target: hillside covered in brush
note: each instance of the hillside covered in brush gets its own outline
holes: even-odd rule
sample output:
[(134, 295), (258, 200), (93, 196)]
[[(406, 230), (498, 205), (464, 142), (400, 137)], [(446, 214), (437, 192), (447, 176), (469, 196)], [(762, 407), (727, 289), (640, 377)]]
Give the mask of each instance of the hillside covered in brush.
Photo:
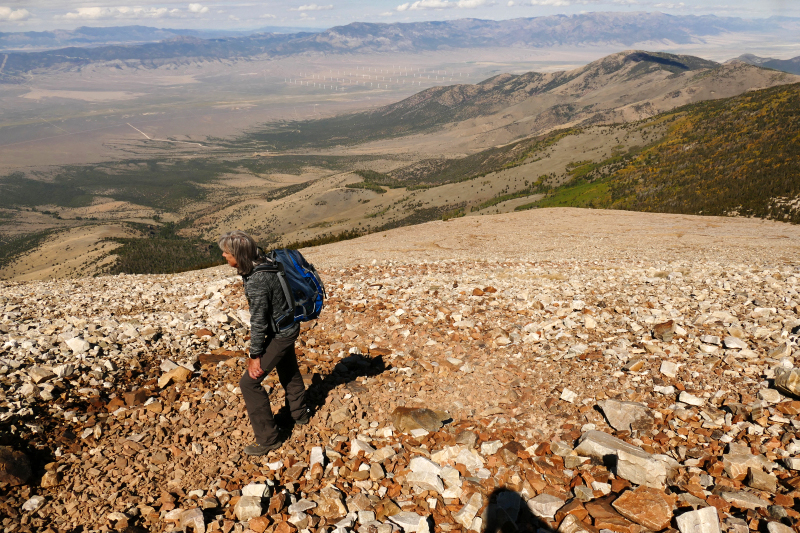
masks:
[(800, 223), (800, 83), (747, 93), (733, 98), (693, 104), (643, 122), (618, 127), (624, 129), (644, 128), (660, 122), (668, 126), (664, 136), (622, 160), (617, 159), (587, 165), (585, 174), (572, 180), (535, 205), (575, 205), (658, 212), (715, 215), (743, 215)]

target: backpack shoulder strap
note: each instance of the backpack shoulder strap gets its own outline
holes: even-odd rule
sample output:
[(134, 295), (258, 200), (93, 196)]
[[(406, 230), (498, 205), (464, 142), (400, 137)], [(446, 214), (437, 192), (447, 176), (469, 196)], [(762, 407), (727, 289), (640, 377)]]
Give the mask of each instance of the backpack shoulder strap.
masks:
[[(259, 271), (275, 273), (282, 288), (287, 306), (287, 316), (293, 320), (296, 303), (291, 289), (286, 279), (285, 270), (285, 265), (280, 261), (278, 255), (272, 251), (266, 255), (267, 261), (255, 266), (253, 272)], [(275, 331), (279, 331), (276, 327)]]

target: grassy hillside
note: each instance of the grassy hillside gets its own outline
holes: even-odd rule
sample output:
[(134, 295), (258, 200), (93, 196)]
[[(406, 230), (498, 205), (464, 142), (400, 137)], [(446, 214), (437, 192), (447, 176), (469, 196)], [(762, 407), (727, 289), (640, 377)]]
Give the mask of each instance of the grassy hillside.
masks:
[(753, 92), (733, 98), (694, 104), (640, 123), (627, 125), (619, 128), (645, 127), (656, 121), (670, 123), (666, 135), (648, 146), (617, 161), (596, 165), (583, 175), (556, 190), (547, 198), (524, 207), (565, 206), (589, 206), (644, 211), (714, 215), (743, 215), (800, 223), (800, 209), (797, 200), (800, 196), (800, 83)]
[[(63, 167), (49, 175), (33, 176), (18, 172), (0, 177), (0, 208), (28, 207), (46, 204), (64, 207), (79, 207), (91, 205), (96, 195), (158, 209), (176, 210), (190, 202), (206, 199), (209, 191), (204, 185), (216, 182), (227, 174), (248, 173), (255, 175), (266, 175), (276, 173), (299, 175), (308, 167), (317, 167), (332, 170), (345, 170), (360, 162), (369, 161), (370, 157), (298, 155), (279, 155), (267, 158), (249, 157), (177, 159), (179, 158), (133, 159), (99, 164)], [(286, 188), (289, 195), (299, 189)], [(280, 198), (281, 191), (274, 191), (274, 195)]]
[(611, 207), (636, 210), (721, 215), (736, 213), (743, 215), (800, 222), (800, 212), (791, 202), (800, 195), (800, 83), (756, 92), (723, 101), (707, 102), (689, 107), (676, 116), (668, 135), (659, 143), (642, 152), (625, 168), (614, 174), (611, 184)]

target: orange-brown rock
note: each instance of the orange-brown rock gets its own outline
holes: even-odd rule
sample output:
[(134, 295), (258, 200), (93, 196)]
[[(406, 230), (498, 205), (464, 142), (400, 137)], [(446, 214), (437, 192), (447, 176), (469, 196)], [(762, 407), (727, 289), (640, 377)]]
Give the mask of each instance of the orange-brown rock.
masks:
[(555, 521), (560, 523), (567, 515), (573, 515), (583, 522), (590, 514), (579, 500), (573, 499), (557, 511), (555, 515)]
[(669, 526), (677, 500), (676, 495), (669, 495), (658, 489), (641, 486), (634, 490), (628, 490), (613, 502), (613, 507), (623, 516), (651, 530), (658, 531)]
[(269, 527), (270, 523), (270, 519), (265, 516), (260, 516), (249, 521), (249, 528), (256, 533), (262, 533)]
[(630, 521), (622, 516), (611, 506), (610, 502), (615, 496), (611, 495), (585, 504), (586, 509), (592, 517), (594, 522), (594, 526), (599, 529), (608, 529), (617, 533), (641, 533), (643, 527)]
[(794, 416), (800, 414), (800, 401), (785, 401), (776, 405), (776, 409), (782, 413), (786, 415)]
[(293, 533), (297, 531), (297, 527), (290, 523), (291, 522), (283, 521), (277, 525), (273, 533)]

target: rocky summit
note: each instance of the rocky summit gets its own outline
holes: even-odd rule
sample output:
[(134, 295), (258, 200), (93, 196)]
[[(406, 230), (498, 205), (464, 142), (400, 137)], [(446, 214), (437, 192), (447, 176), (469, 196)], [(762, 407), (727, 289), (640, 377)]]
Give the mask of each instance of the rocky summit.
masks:
[(685, 533), (800, 532), (800, 374), (797, 343), (800, 320), (799, 228), (778, 222), (568, 209), (545, 209), (492, 217), (470, 217), (401, 229), (303, 251), (321, 272), (329, 295), (320, 321), (305, 324), (296, 349), (314, 413), (308, 425), (292, 425), (276, 375), (265, 380), (285, 440), (281, 449), (253, 459), (242, 453), (253, 436), (237, 384), (245, 365), (249, 316), (240, 281), (228, 267), (161, 276), (114, 276), (0, 285), (0, 520), (4, 532), (50, 531), (345, 532), (559, 531), (564, 533), (674, 531)]

